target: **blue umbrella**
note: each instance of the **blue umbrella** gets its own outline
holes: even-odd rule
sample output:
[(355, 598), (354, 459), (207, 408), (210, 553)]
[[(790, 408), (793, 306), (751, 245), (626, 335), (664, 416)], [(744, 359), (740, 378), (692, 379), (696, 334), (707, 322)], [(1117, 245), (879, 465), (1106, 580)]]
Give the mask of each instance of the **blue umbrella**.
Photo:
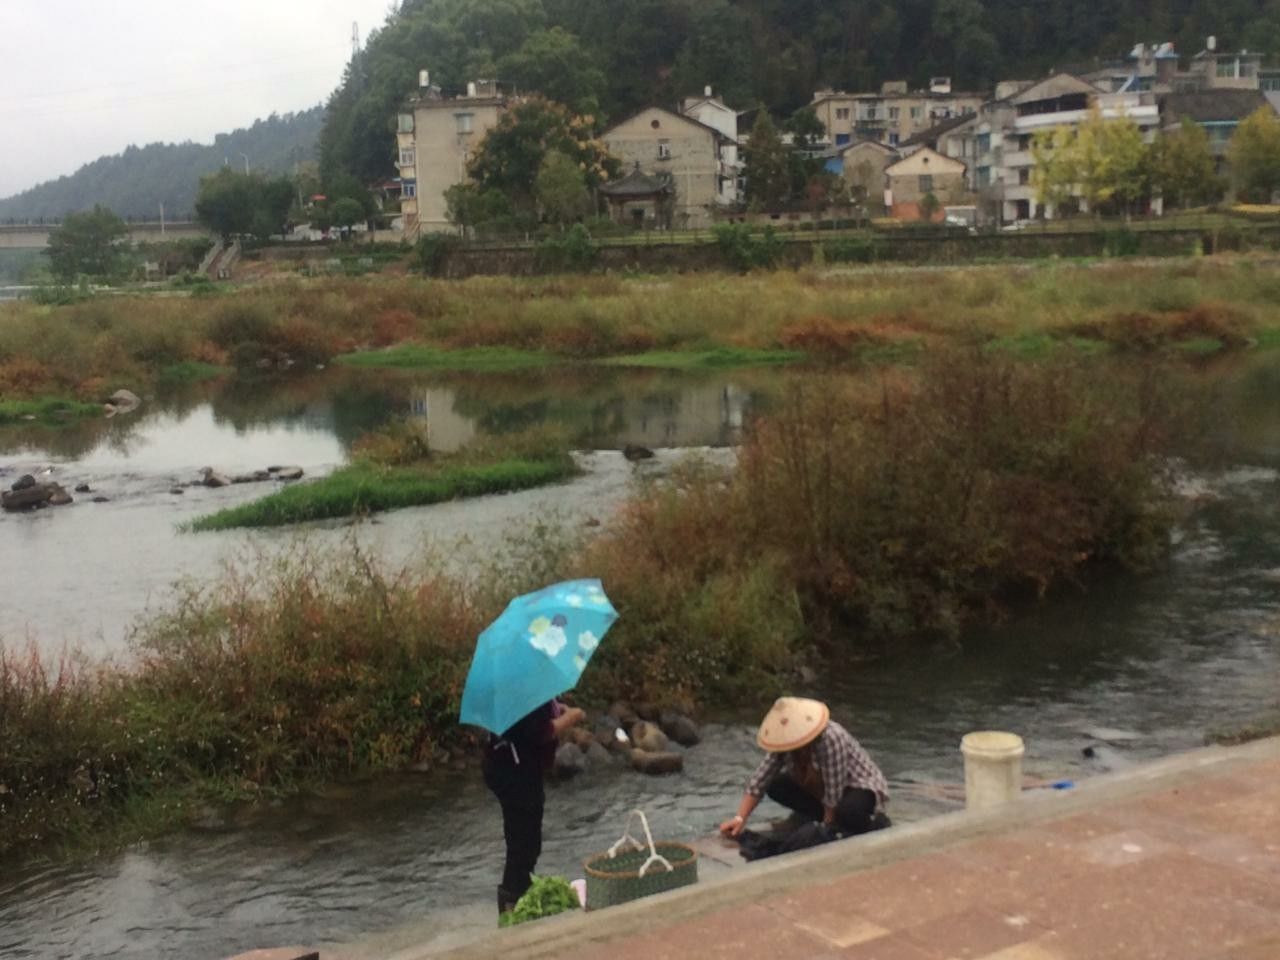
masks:
[(504, 612), (479, 636), (462, 698), (460, 720), (502, 734), (533, 709), (576, 686), (586, 664), (617, 616), (597, 578), (562, 582), (512, 600)]

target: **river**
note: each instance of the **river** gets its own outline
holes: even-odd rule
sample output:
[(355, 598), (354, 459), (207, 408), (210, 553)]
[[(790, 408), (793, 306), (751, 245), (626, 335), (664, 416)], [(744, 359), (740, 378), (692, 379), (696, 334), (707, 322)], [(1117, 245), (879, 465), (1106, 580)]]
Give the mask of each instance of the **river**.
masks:
[[(136, 418), (50, 431), (29, 427), (0, 434), (0, 472), (50, 468), (63, 483), (87, 482), (112, 500), (0, 518), (0, 535), (11, 549), (0, 631), (29, 633), (46, 651), (70, 641), (101, 655), (125, 656), (128, 624), (147, 604), (161, 603), (173, 578), (213, 576), (222, 562), (251, 547), (290, 549), (297, 533), (194, 535), (176, 533), (174, 523), (263, 488), (167, 490), (206, 464), (230, 471), (296, 462), (314, 476), (344, 461), (353, 436), (392, 415), (427, 417), (433, 445), (449, 450), (476, 435), (546, 419), (563, 424), (584, 449), (584, 477), (557, 488), (398, 512), (355, 531), (390, 556), (410, 556), (425, 537), (440, 543), (465, 535), (474, 549), (485, 549), (512, 526), (551, 513), (573, 523), (604, 515), (626, 493), (636, 469), (614, 452), (625, 441), (659, 447), (665, 464), (690, 447), (723, 459), (753, 406), (767, 403), (778, 374), (528, 376), (467, 378), (324, 373), (228, 394), (211, 389), (152, 398)], [(1130, 731), (1139, 738), (1111, 748), (1111, 764), (1133, 762), (1200, 745), (1207, 732), (1241, 725), (1277, 709), (1280, 665), (1280, 354), (1261, 354), (1208, 373), (1225, 385), (1218, 435), (1227, 464), (1191, 485), (1202, 502), (1175, 531), (1169, 563), (1146, 577), (1116, 576), (926, 657), (856, 664), (807, 693), (825, 696), (898, 786), (890, 812), (904, 822), (950, 808), (911, 782), (960, 780), (959, 737), (973, 728), (1016, 730), (1028, 740), (1027, 773), (1048, 778), (1082, 778), (1099, 768), (1080, 753), (1100, 726)], [(221, 957), (259, 945), (368, 940), (390, 946), (414, 939), (453, 943), (490, 928), (502, 849), (497, 809), (472, 771), (346, 785), (269, 808), (215, 812), (198, 828), (79, 864), (34, 870), (0, 880), (0, 957)], [(641, 805), (664, 837), (696, 838), (732, 809), (756, 755), (750, 732), (763, 704), (704, 726), (704, 742), (688, 752), (684, 775), (650, 780), (612, 766), (550, 789), (542, 869), (577, 876), (583, 856), (614, 841), (628, 809)], [(352, 534), (340, 523), (309, 531), (310, 549)]]

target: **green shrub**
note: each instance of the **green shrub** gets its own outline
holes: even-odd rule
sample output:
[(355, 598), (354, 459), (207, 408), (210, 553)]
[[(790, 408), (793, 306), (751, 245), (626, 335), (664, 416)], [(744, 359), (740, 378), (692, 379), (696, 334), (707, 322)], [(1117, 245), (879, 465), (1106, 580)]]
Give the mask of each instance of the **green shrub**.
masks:
[(418, 240), (415, 250), (418, 261), (423, 273), (429, 276), (441, 276), (445, 272), (450, 254), (459, 246), (460, 240), (452, 234), (434, 233), (426, 233)]
[(1124, 257), (1136, 255), (1139, 251), (1141, 244), (1141, 235), (1124, 227), (1116, 229), (1104, 231), (1104, 255), (1108, 257)]
[(877, 259), (879, 245), (873, 236), (851, 236), (837, 238), (827, 241), (822, 245), (828, 262), (871, 263)]
[(755, 234), (746, 224), (717, 224), (713, 230), (717, 244), (727, 263), (740, 272), (748, 272), (755, 269), (766, 269), (774, 267), (782, 254), (782, 243), (773, 227), (766, 227), (761, 234)]
[(539, 244), (536, 250), (536, 261), (540, 272), (586, 272), (594, 266), (598, 253), (598, 247), (583, 224), (575, 224), (567, 230), (550, 236)]

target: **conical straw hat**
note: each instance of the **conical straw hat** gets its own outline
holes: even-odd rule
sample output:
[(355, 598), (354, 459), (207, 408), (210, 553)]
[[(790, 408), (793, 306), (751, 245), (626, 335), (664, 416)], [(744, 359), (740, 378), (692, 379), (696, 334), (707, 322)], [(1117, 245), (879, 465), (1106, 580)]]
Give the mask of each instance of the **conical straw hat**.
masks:
[(829, 708), (819, 700), (791, 697), (781, 697), (775, 703), (764, 719), (757, 733), (757, 744), (768, 752), (785, 752), (798, 749), (810, 743), (824, 731), (829, 721)]

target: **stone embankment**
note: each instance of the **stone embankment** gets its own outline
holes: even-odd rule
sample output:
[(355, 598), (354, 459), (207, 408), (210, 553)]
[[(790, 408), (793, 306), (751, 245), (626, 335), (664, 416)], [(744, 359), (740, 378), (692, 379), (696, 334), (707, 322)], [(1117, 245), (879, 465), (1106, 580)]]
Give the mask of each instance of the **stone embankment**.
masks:
[(603, 764), (626, 764), (638, 772), (655, 775), (675, 773), (683, 771), (684, 757), (679, 747), (693, 746), (700, 741), (700, 732), (693, 720), (681, 713), (647, 704), (633, 705), (620, 701), (613, 704), (606, 713), (596, 718), (590, 729), (580, 727), (566, 731), (556, 756), (553, 772), (559, 778), (569, 778)]

